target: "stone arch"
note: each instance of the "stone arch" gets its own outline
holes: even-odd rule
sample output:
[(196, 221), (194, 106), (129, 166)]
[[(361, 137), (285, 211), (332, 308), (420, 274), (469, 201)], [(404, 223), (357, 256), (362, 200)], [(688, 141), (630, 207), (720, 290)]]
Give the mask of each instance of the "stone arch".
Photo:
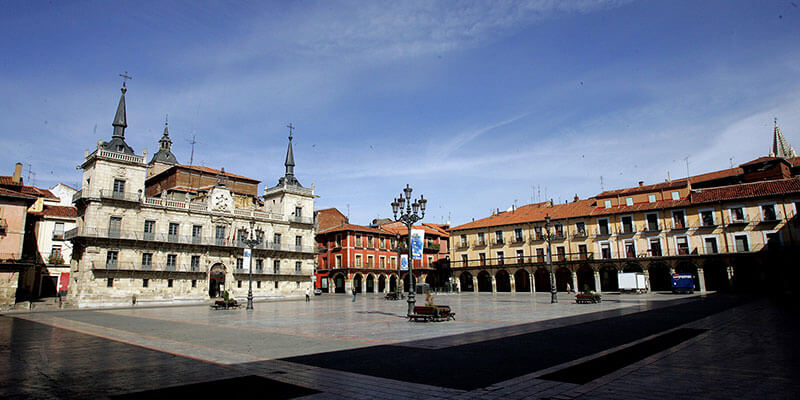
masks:
[(624, 265), (622, 272), (631, 273), (640, 273), (644, 272), (644, 271), (640, 264), (635, 262), (629, 262)]
[(571, 271), (567, 268), (562, 266), (555, 270), (556, 280), (556, 285), (557, 291), (566, 291), (568, 283), (572, 287), (572, 282)]
[(514, 274), (515, 288), (517, 292), (530, 292), (531, 290), (529, 272), (523, 269), (518, 269)]
[(594, 269), (587, 264), (583, 264), (578, 268), (577, 272), (578, 288), (575, 289), (578, 291), (583, 291), (587, 286), (589, 290), (596, 291), (594, 276)]
[(375, 291), (375, 278), (373, 274), (369, 273), (366, 278), (366, 292), (369, 293), (374, 293)]
[(392, 292), (397, 292), (398, 284), (398, 276), (395, 274), (391, 274), (389, 278), (389, 291)]
[(491, 275), (487, 271), (483, 270), (478, 273), (477, 277), (478, 281), (478, 292), (492, 292), (492, 284)]
[(651, 290), (652, 292), (659, 291), (671, 291), (671, 280), (670, 267), (666, 264), (662, 262), (653, 262), (648, 267), (648, 272), (650, 280)]
[(474, 292), (476, 288), (474, 287), (472, 274), (468, 271), (463, 271), (459, 276), (460, 286), (460, 290), (464, 292)]
[(679, 262), (675, 267), (675, 272), (682, 274), (691, 274), (693, 278), (695, 291), (700, 291), (699, 281), (699, 277), (696, 265), (689, 261), (684, 260)]
[(496, 292), (511, 292), (511, 285), (509, 273), (505, 269), (501, 269), (495, 274), (496, 286)]
[(378, 277), (378, 292), (385, 292), (387, 287), (387, 278), (385, 274), (380, 274)]
[(222, 291), (226, 290), (225, 289), (225, 278), (227, 269), (224, 264), (220, 263), (216, 263), (210, 268), (209, 273), (209, 280), (208, 278), (209, 286), (208, 292), (210, 298), (216, 298), (222, 296)]
[(618, 272), (617, 267), (612, 264), (606, 264), (601, 267), (599, 271), (600, 272), (601, 284), (603, 291), (619, 291)]
[(345, 293), (345, 277), (343, 273), (338, 273), (333, 276), (333, 277), (332, 281), (334, 286), (334, 293)]
[(535, 288), (537, 292), (550, 292), (550, 274), (548, 269), (544, 268), (537, 268), (534, 274), (534, 280)]
[(361, 273), (355, 273), (353, 276), (352, 281), (352, 285), (355, 289), (357, 293), (361, 293), (362, 291), (362, 285), (363, 277)]

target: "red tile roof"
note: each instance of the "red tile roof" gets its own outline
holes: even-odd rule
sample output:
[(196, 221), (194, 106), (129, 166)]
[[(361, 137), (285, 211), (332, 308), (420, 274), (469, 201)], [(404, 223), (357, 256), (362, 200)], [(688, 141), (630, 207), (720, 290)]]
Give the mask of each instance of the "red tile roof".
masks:
[(5, 196), (36, 200), (38, 198), (35, 196), (4, 188), (0, 188), (0, 195)]
[[(394, 222), (391, 224), (385, 224), (381, 226), (381, 228), (394, 234), (404, 235), (408, 235), (408, 230), (405, 225), (402, 225), (402, 223)], [(421, 229), (425, 231), (426, 235), (434, 235), (442, 237), (449, 237), (449, 233), (444, 232), (440, 229), (431, 227), (424, 224), (412, 226), (412, 229)]]
[(729, 200), (753, 198), (785, 194), (796, 194), (800, 193), (800, 177), (794, 177), (796, 178), (740, 184), (728, 186), (698, 190), (693, 192), (691, 196), (692, 203), (702, 203)]
[(220, 170), (208, 167), (203, 166), (189, 165), (178, 165), (178, 167), (200, 171), (216, 175), (223, 174), (226, 176), (239, 179), (252, 181), (256, 182), (260, 182), (258, 180), (235, 174), (230, 173), (226, 171), (224, 173)]
[(55, 206), (45, 205), (43, 210), (40, 214), (50, 216), (71, 217), (77, 217), (77, 208), (70, 206)]
[(54, 200), (60, 200), (53, 193), (46, 189), (41, 189), (31, 186), (21, 186), (21, 192), (27, 194), (32, 195), (37, 197), (41, 197)]
[(352, 224), (344, 224), (337, 226), (318, 232), (318, 234), (325, 234), (335, 232), (351, 231), (372, 233), (377, 234), (388, 235), (392, 235), (392, 233), (385, 230), (381, 229), (358, 225)]
[(0, 185), (19, 186), (23, 185), (21, 184), (23, 183), (18, 183), (13, 181), (13, 177), (11, 176), (0, 176)]
[(551, 219), (556, 220), (590, 215), (595, 208), (596, 201), (593, 197), (589, 199), (579, 200), (571, 203), (550, 205), (549, 202), (531, 204), (520, 207), (513, 211), (506, 211), (489, 217), (451, 228), (450, 231), (468, 229), (517, 224), (539, 221), (544, 221), (545, 217), (549, 215)]

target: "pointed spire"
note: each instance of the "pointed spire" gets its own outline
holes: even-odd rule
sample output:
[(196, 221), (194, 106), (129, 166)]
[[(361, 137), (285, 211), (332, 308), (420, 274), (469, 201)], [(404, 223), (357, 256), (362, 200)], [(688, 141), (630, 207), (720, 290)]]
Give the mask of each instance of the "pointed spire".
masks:
[(774, 157), (787, 158), (797, 157), (796, 156), (795, 150), (788, 144), (779, 128), (777, 124), (777, 118), (774, 118), (774, 122), (773, 143), (772, 150), (770, 155)]
[(170, 164), (179, 164), (175, 156), (171, 151), (171, 147), (172, 143), (173, 143), (169, 137), (168, 124), (168, 115), (165, 119), (165, 124), (163, 134), (159, 142), (159, 149), (154, 155), (150, 163), (159, 162)]
[(124, 139), (124, 131), (127, 127), (126, 116), (126, 111), (125, 94), (127, 90), (124, 81), (121, 90), (122, 94), (121, 95), (116, 113), (114, 120), (112, 124), (114, 128), (112, 138), (117, 138)]
[(292, 143), (294, 126), (290, 123), (287, 127), (290, 132), (289, 137), (289, 142), (286, 155), (285, 165), (286, 169), (285, 176), (279, 179), (279, 186), (285, 183), (291, 185), (301, 186), (297, 179), (295, 178), (294, 173), (294, 169), (295, 163), (293, 153)]
[(172, 142), (170, 138), (169, 139), (168, 124), (168, 115), (165, 119), (165, 124), (164, 131), (162, 137), (159, 141), (159, 148), (162, 150), (171, 150), (171, 146)]

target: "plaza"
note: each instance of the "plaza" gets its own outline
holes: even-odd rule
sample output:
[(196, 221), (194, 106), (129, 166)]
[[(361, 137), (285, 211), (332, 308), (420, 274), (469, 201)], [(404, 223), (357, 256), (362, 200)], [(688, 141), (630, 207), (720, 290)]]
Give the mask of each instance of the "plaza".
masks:
[(574, 295), (559, 293), (560, 303), (550, 304), (549, 293), (437, 294), (434, 303), (451, 305), (457, 320), (437, 323), (407, 323), (405, 302), (384, 300), (380, 294), (360, 294), (354, 303), (348, 295), (314, 296), (311, 302), (293, 299), (255, 303), (255, 310), (212, 310), (207, 306), (138, 307), (6, 314), (0, 318), (4, 363), (0, 370), (0, 398), (158, 398), (168, 393), (190, 393), (210, 381), (228, 398), (261, 393), (276, 398), (654, 398), (729, 398), (734, 392), (745, 398), (792, 398), (800, 392), (793, 339), (799, 334), (795, 311), (765, 298), (713, 294), (706, 296), (655, 293), (644, 295), (605, 295), (601, 304), (575, 305)]

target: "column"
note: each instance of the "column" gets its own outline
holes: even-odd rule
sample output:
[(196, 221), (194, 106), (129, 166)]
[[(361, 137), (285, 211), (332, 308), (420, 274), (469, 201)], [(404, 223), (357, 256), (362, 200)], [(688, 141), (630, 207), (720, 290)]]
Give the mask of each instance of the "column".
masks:
[(702, 267), (698, 267), (697, 269), (699, 285), (700, 289), (700, 293), (706, 293), (706, 287), (704, 275), (704, 270)]
[(515, 288), (515, 280), (514, 275), (509, 274), (510, 288), (510, 289), (512, 293), (516, 291)]
[(366, 293), (366, 276), (362, 276), (360, 292), (363, 294), (364, 293)]
[(593, 272), (595, 287), (596, 292), (598, 293), (602, 292), (601, 284), (601, 280), (599, 270), (593, 270)]
[(491, 275), (491, 285), (492, 293), (496, 293), (496, 279), (494, 275)]
[(535, 278), (534, 280), (535, 275), (534, 274), (529, 272), (530, 290), (530, 292), (532, 295), (536, 293), (535, 288)]
[(479, 294), (478, 280), (477, 275), (473, 275), (473, 293), (477, 294), (478, 292)]
[(650, 292), (651, 290), (651, 285), (649, 273), (649, 268), (645, 269), (644, 269), (643, 273), (644, 273), (646, 280), (646, 284), (647, 292)]
[(580, 289), (578, 287), (578, 283), (577, 274), (575, 271), (571, 271), (572, 285), (573, 289), (576, 293), (583, 289)]

